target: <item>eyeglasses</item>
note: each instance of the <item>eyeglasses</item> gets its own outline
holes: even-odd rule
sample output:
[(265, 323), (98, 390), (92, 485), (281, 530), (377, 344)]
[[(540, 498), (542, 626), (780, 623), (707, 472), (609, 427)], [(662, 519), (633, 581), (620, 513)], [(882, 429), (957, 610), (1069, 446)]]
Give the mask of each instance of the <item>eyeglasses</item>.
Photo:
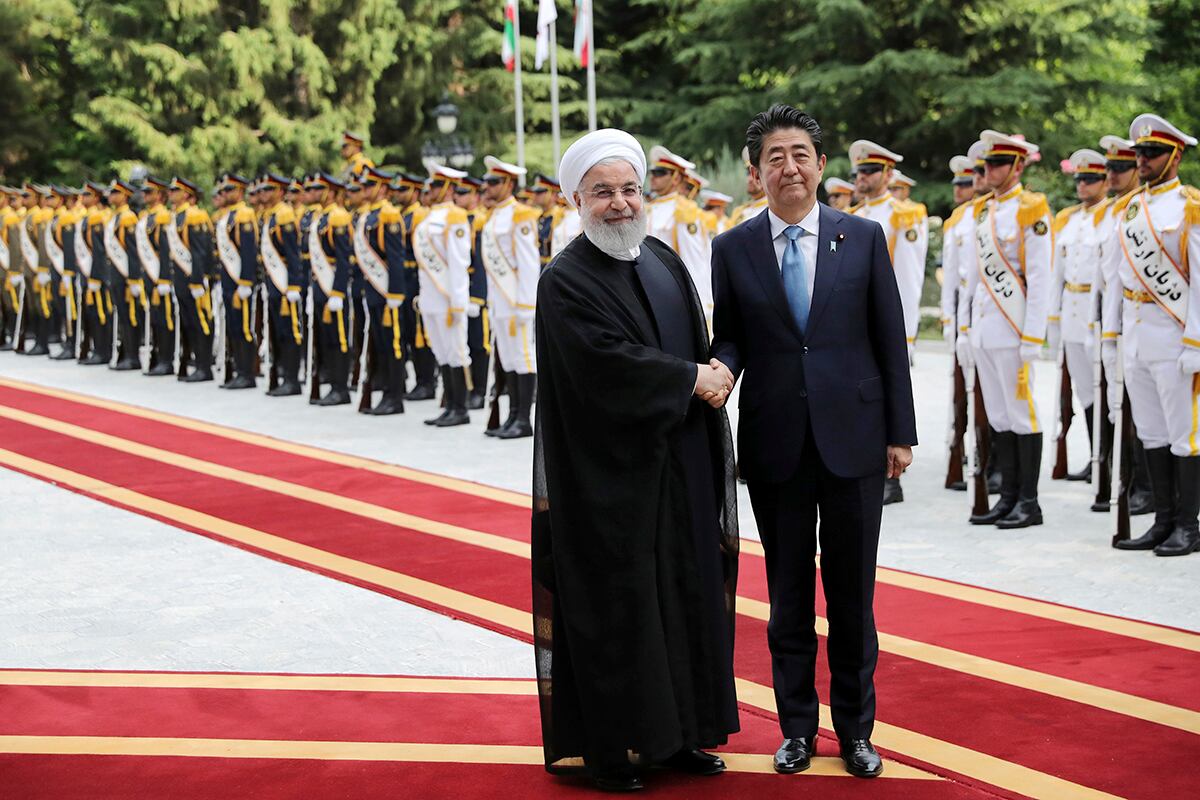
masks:
[(1133, 170), (1136, 166), (1135, 162), (1129, 161), (1118, 161), (1114, 162), (1108, 162), (1106, 165), (1106, 170), (1115, 173), (1124, 173)]
[(990, 167), (997, 168), (1014, 164), (1016, 160), (1016, 156), (993, 156), (985, 159), (985, 168)]
[(235, 191), (236, 187), (232, 185), (224, 185), (218, 189), (218, 193), (230, 193)]
[(352, 193), (356, 193), (362, 191), (362, 186), (358, 184), (353, 184), (347, 187), (346, 191)]
[(508, 179), (498, 176), (488, 176), (483, 179), (483, 182), (489, 186), (495, 186), (501, 184)]
[(1149, 160), (1154, 160), (1168, 153), (1173, 152), (1173, 148), (1156, 145), (1141, 145), (1133, 148), (1138, 158), (1143, 158)]
[(872, 175), (881, 173), (884, 169), (884, 166), (879, 164), (862, 164), (857, 167), (857, 174)]
[(662, 167), (655, 167), (649, 170), (649, 172), (653, 177), (662, 177), (670, 174), (672, 170)]
[(602, 186), (592, 191), (585, 191), (580, 193), (594, 198), (604, 203), (610, 203), (616, 196), (618, 192), (627, 203), (636, 198), (640, 198), (642, 194), (642, 186), (634, 184), (629, 184), (622, 187), (618, 190), (606, 186)]
[(974, 174), (979, 176), (983, 176), (987, 169), (983, 166), (975, 166), (973, 169)]
[(1077, 184), (1082, 183), (1092, 184), (1101, 182), (1105, 180), (1105, 176), (1094, 174), (1082, 174), (1074, 176), (1074, 179)]

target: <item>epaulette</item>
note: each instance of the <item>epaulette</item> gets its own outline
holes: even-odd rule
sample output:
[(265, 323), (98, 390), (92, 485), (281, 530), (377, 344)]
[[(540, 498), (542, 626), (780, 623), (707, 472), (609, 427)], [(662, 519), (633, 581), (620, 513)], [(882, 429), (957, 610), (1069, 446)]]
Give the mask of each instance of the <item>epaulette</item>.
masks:
[(1106, 198), (1099, 203), (1093, 214), (1093, 225), (1096, 226), (1100, 225), (1104, 219), (1112, 203), (1112, 198)]
[(949, 230), (959, 223), (966, 215), (968, 207), (972, 205), (970, 200), (961, 204), (954, 209), (949, 217), (944, 224), (944, 230)]
[(424, 206), (420, 206), (413, 210), (411, 223), (413, 228), (414, 228), (428, 217), (429, 209)]
[(482, 208), (478, 208), (475, 213), (472, 225), (473, 232), (481, 231), (485, 226), (490, 214), (490, 210)]
[(91, 226), (105, 224), (107, 221), (109, 210), (105, 208), (93, 208), (87, 216), (88, 225)]
[(994, 192), (990, 191), (972, 200), (973, 206), (973, 213), (976, 218), (979, 217), (988, 200), (994, 196)]
[(1032, 226), (1039, 220), (1050, 215), (1050, 210), (1046, 195), (1030, 191), (1022, 191), (1020, 196), (1017, 217), (1018, 226), (1022, 228)]
[(695, 202), (683, 197), (678, 197), (675, 203), (675, 219), (677, 223), (691, 224), (695, 223), (699, 220), (700, 212), (699, 206)]
[(1181, 191), (1186, 200), (1190, 202), (1200, 202), (1200, 189), (1189, 185), (1182, 185)]
[[(446, 222), (447, 225), (462, 225), (468, 223), (468, 216), (466, 210), (456, 206), (447, 209)], [(514, 210), (514, 217), (516, 212)]]
[(345, 227), (351, 225), (352, 221), (352, 216), (349, 211), (340, 206), (335, 206), (329, 210), (328, 221), (330, 227)]
[(719, 224), (717, 215), (715, 212), (707, 211), (701, 211), (700, 213), (704, 226), (714, 237), (718, 231)]
[(1060, 210), (1055, 216), (1052, 225), (1052, 229), (1056, 235), (1065, 227), (1073, 215), (1082, 208), (1082, 204), (1077, 204)]
[(1112, 207), (1114, 216), (1122, 213), (1133, 198), (1142, 191), (1144, 187), (1140, 185), (1113, 201)]
[(513, 223), (536, 221), (541, 217), (542, 211), (535, 207), (519, 203), (514, 206), (513, 213)]
[(121, 213), (117, 223), (120, 227), (125, 228), (137, 225), (137, 215), (131, 210), (127, 208), (124, 212)]
[(234, 222), (238, 224), (250, 223), (254, 225), (257, 221), (254, 209), (245, 204), (235, 207), (234, 214)]
[(1184, 194), (1186, 198), (1184, 218), (1187, 225), (1200, 225), (1200, 191), (1190, 186), (1184, 186)]
[(893, 211), (890, 220), (892, 228), (897, 231), (915, 227), (926, 217), (926, 210), (924, 205), (916, 202), (901, 200), (895, 200), (892, 205)]
[(386, 201), (379, 211), (379, 224), (386, 225), (400, 223), (402, 222), (402, 212), (394, 205)]
[(296, 220), (294, 209), (286, 203), (282, 203), (273, 210), (272, 214), (277, 224), (280, 225), (294, 224)]

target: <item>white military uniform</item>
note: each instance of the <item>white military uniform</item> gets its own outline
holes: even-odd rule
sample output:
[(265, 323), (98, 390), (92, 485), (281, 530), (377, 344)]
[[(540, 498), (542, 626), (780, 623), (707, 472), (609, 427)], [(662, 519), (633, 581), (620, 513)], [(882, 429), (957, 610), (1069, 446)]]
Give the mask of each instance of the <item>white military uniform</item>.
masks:
[[(469, 271), (471, 260), (471, 227), (466, 211), (447, 201), (435, 205), (415, 227), (412, 236), (413, 251), (417, 261), (419, 290), (418, 303), (426, 338), (438, 365), (457, 368), (470, 366), (467, 338), (467, 308), (469, 304)], [(454, 170), (453, 174), (435, 174), (436, 177), (452, 181), (466, 174)]]
[(1020, 344), (1041, 345), (1045, 339), (1052, 293), (1052, 235), (1049, 208), (1044, 195), (1025, 191), (1019, 182), (1000, 196), (990, 195), (975, 205), (976, 268), (967, 271), (967, 303), (962, 306), (970, 315), (959, 323), (969, 328), (970, 340), (990, 425), (997, 431), (1026, 435), (1042, 432), (1033, 393), (1033, 365), (1021, 359)]
[(560, 218), (553, 227), (552, 234), (551, 257), (556, 255), (581, 233), (582, 229), (580, 213), (575, 207), (564, 208)]
[(539, 213), (536, 208), (519, 204), (511, 197), (492, 209), (481, 233), (482, 257), (488, 280), (488, 302), (499, 359), (503, 370), (521, 375), (537, 373), (536, 352), (534, 341), (534, 322), (537, 286), (540, 270), (536, 225)]
[[(710, 331), (713, 306), (711, 275), (711, 240), (701, 217), (701, 210), (695, 202), (677, 192), (650, 201), (648, 213), (648, 235), (658, 238), (674, 250), (681, 258), (697, 291)], [(694, 170), (695, 165), (660, 146), (654, 146), (649, 153), (652, 166), (669, 168), (686, 174), (688, 170)]]
[[(967, 283), (964, 265), (974, 266), (974, 200), (969, 200), (955, 208), (943, 224), (941, 309), (942, 315), (941, 320), (947, 341), (953, 345), (959, 327), (957, 322), (959, 297), (965, 293)], [(957, 181), (965, 177), (974, 180), (973, 161), (970, 157), (958, 155), (950, 159), (950, 168)]]
[(734, 227), (756, 217), (764, 211), (768, 206), (768, 201), (765, 195), (757, 200), (752, 200), (735, 208), (730, 217), (730, 222), (728, 227)]

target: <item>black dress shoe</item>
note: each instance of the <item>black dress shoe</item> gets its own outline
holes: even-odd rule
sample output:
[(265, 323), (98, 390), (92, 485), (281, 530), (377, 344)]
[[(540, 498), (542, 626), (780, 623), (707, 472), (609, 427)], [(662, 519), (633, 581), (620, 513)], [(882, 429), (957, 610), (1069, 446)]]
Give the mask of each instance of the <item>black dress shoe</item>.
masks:
[(1084, 482), (1091, 483), (1091, 462), (1088, 462), (1080, 471), (1073, 473), (1068, 472), (1066, 476), (1066, 481), (1079, 482)]
[(91, 366), (108, 364), (109, 359), (94, 352), (78, 362), (79, 364)]
[(352, 401), (349, 392), (345, 390), (339, 390), (333, 389), (327, 395), (317, 400), (314, 405), (321, 406), (334, 406), (348, 404)]
[(256, 382), (254, 378), (244, 375), (238, 375), (222, 387), (231, 390), (236, 390), (254, 388), (256, 387)]
[(11, 341), (0, 342), (0, 352), (7, 351), (12, 351), (15, 347), (15, 343)]
[(951, 482), (946, 488), (950, 490), (957, 491), (967, 491), (967, 484), (965, 480), (961, 481)]
[(719, 757), (699, 749), (681, 750), (663, 762), (664, 766), (694, 775), (714, 775), (725, 771), (726, 767), (725, 762)]
[(533, 435), (533, 431), (532, 427), (529, 423), (518, 420), (510, 426), (501, 429), (495, 433), (495, 438), (506, 439), (525, 438)]
[(798, 773), (807, 770), (811, 765), (811, 759), (815, 752), (817, 736), (793, 738), (786, 739), (774, 755), (774, 768), (776, 772), (784, 774)]
[(437, 426), (452, 413), (448, 407), (446, 407), (439, 416), (424, 420), (423, 424), (430, 426)]
[(479, 410), (484, 408), (485, 399), (482, 393), (469, 393), (467, 399), (466, 407), (470, 410)]
[(211, 381), (214, 379), (211, 371), (198, 369), (180, 379), (183, 382), (190, 383)]
[(416, 401), (429, 400), (434, 398), (436, 393), (434, 387), (427, 384), (417, 384), (414, 388), (403, 396), (403, 400)]
[(385, 396), (378, 405), (365, 412), (370, 415), (381, 416), (399, 414), (404, 412), (403, 402)]
[(23, 351), (22, 355), (33, 356), (47, 355), (50, 351), (46, 345), (35, 345), (33, 347), (27, 350)]
[(141, 365), (139, 361), (135, 359), (122, 359), (111, 368), (116, 371), (140, 371)]
[(879, 776), (883, 770), (883, 761), (868, 739), (849, 739), (839, 741), (840, 754), (845, 763), (847, 771), (852, 775), (863, 778), (873, 778)]
[(643, 789), (644, 785), (639, 777), (625, 772), (615, 773), (601, 773), (594, 774), (593, 781), (599, 790), (607, 792), (629, 792)]
[(68, 343), (62, 347), (58, 353), (50, 356), (51, 360), (75, 360), (75, 349), (73, 343)]
[(440, 418), (433, 423), (435, 427), (448, 427), (469, 424), (470, 420), (469, 414), (463, 410), (455, 410)]
[(286, 381), (277, 385), (275, 389), (268, 391), (268, 396), (276, 397), (293, 396), (301, 394), (301, 387), (299, 383), (295, 381)]
[(1156, 556), (1182, 556), (1200, 550), (1200, 531), (1195, 527), (1178, 526), (1167, 539), (1153, 549)]
[(1036, 499), (1021, 499), (1009, 514), (995, 523), (998, 529), (1015, 529), (1039, 525), (1043, 524), (1042, 510)]
[[(173, 365), (165, 362), (160, 362), (148, 370), (146, 374), (150, 376), (164, 376), (174, 374), (174, 369)], [(84, 364), (88, 362), (80, 362)]]

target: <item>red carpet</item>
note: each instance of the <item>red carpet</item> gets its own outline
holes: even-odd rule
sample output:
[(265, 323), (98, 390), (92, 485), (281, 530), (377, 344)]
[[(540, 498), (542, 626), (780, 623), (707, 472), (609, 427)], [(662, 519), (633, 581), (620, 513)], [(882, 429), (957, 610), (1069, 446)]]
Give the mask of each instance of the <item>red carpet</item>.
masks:
[[(925, 763), (941, 774), (954, 773), (1007, 794), (1050, 792), (1056, 777), (1071, 782), (1063, 791), (1093, 789), (1128, 797), (1190, 796), (1196, 782), (1167, 774), (1145, 775), (1161, 751), (1198, 752), (1194, 711), (1199, 705), (1189, 692), (1200, 658), (1196, 648), (1176, 647), (881, 583), (876, 614), (884, 638), (878, 680), (880, 721), (901, 728), (899, 736), (876, 735), (877, 742), (896, 742), (892, 756), (906, 763)], [(358, 508), (354, 513), (240, 482), (198, 473), (196, 465), (174, 466), (38, 427), (51, 419), (220, 465), (420, 517), (503, 537), (504, 541), (527, 541), (528, 510), (503, 502), (276, 449), (11, 387), (0, 387), (0, 406), (39, 415), (23, 423), (0, 417), (0, 446), (14, 452), (230, 522), (470, 595), (519, 612), (528, 612), (528, 562), (523, 557), (383, 522)], [(770, 672), (762, 620), (748, 615), (745, 601), (739, 623), (736, 669), (739, 677), (769, 687)], [(243, 541), (239, 545), (445, 612), (449, 601), (420, 589), (401, 588)], [(501, 614), (488, 605), (451, 604), (450, 613), (528, 640), (528, 617)], [(967, 748), (1012, 765), (1013, 780), (957, 756), (949, 758), (904, 731)], [(767, 598), (760, 557), (744, 556), (740, 596), (761, 602)], [(1035, 671), (993, 680), (956, 662), (959, 653)], [(194, 524), (108, 497), (101, 498), (206, 535), (228, 539), (210, 525)], [(1116, 697), (1089, 695), (1091, 686), (1127, 693)], [(1063, 690), (1051, 677), (1081, 682)], [(764, 713), (761, 708), (748, 707), (743, 719)], [(886, 634), (912, 641), (889, 643)], [(930, 644), (956, 653), (919, 648)]]

